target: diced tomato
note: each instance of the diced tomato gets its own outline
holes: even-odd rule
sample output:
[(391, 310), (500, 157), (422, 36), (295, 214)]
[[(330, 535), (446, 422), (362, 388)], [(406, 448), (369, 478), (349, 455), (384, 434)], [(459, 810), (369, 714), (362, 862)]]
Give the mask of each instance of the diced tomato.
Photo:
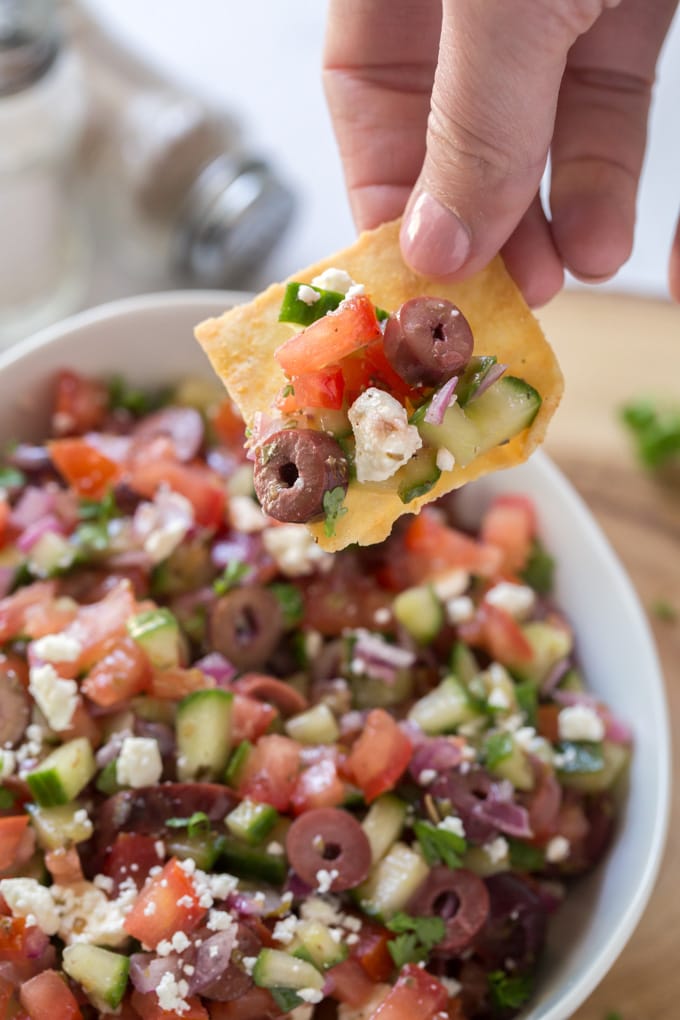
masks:
[(413, 557), (410, 565), (412, 573), (411, 582), (427, 579), (449, 571), (454, 568), (461, 568), (479, 576), (490, 577), (498, 573), (502, 560), (501, 550), (476, 540), (443, 522), (437, 512), (425, 509), (409, 525), (404, 537), (404, 547)]
[(56, 588), (54, 582), (47, 581), (34, 583), (20, 588), (14, 593), (0, 600), (0, 644), (4, 644), (13, 638), (24, 634), (26, 620), (32, 609), (52, 600), (55, 594)]
[(524, 569), (527, 564), (536, 530), (536, 516), (533, 502), (525, 496), (508, 494), (496, 497), (484, 515), (480, 531), (480, 537), (483, 542), (501, 549), (504, 557), (503, 570), (509, 573), (516, 573)]
[(369, 977), (375, 982), (384, 982), (388, 980), (394, 969), (394, 963), (388, 949), (388, 942), (393, 937), (392, 933), (382, 926), (367, 919), (363, 919), (362, 927), (359, 933), (359, 940), (352, 949), (352, 955), (360, 964)]
[(102, 741), (101, 728), (99, 721), (91, 715), (80, 697), (79, 698), (69, 725), (65, 729), (57, 731), (63, 742), (84, 736), (95, 748), (100, 746)]
[(415, 1020), (431, 1020), (436, 1014), (445, 1009), (449, 996), (445, 987), (435, 978), (415, 964), (407, 964), (402, 970), (394, 987), (372, 1016), (370, 1020)]
[(467, 1020), (467, 1016), (464, 1010), (462, 998), (457, 997), (456, 998), (450, 999), (444, 1012), (446, 1013), (448, 1020)]
[(567, 840), (572, 847), (576, 847), (589, 833), (590, 825), (582, 804), (575, 798), (564, 799), (557, 818), (556, 832)]
[(171, 938), (175, 931), (191, 932), (206, 914), (206, 908), (201, 907), (192, 879), (176, 859), (172, 858), (161, 872), (155, 875), (143, 889), (124, 921), (125, 930), (135, 938), (154, 949), (161, 940)]
[(103, 641), (125, 635), (127, 621), (137, 610), (137, 604), (131, 584), (127, 579), (123, 579), (99, 601), (79, 608), (76, 617), (64, 632), (80, 644), (82, 651), (80, 657), (73, 667), (77, 673), (94, 665), (97, 653)]
[(114, 880), (116, 888), (128, 879), (132, 879), (140, 890), (143, 886), (152, 868), (159, 865), (161, 861), (156, 850), (156, 841), (154, 837), (133, 833), (119, 833), (105, 858), (100, 871)]
[(4, 545), (7, 537), (7, 532), (11, 509), (7, 499), (3, 498), (0, 501), (0, 546)]
[(165, 1010), (161, 1008), (155, 991), (147, 993), (142, 993), (134, 991), (131, 997), (131, 1003), (141, 1020), (209, 1020), (209, 1013), (198, 996), (193, 996), (186, 999), (186, 1007), (183, 1007), (181, 1012), (173, 1010)]
[(106, 493), (121, 477), (121, 469), (119, 465), (84, 439), (75, 438), (55, 440), (48, 444), (50, 455), (54, 465), (65, 480), (80, 496), (92, 499), (101, 499)]
[(124, 636), (106, 640), (101, 650), (101, 656), (81, 685), (81, 691), (98, 706), (107, 707), (117, 704), (145, 691), (148, 687), (151, 675), (151, 666), (148, 658), (138, 643), (128, 636)]
[(383, 388), (403, 403), (407, 398), (417, 402), (420, 391), (411, 387), (393, 368), (385, 355), (382, 336), (356, 353), (342, 360), (342, 368), (345, 384), (345, 398), (348, 406), (352, 404), (361, 393), (371, 386)]
[(283, 413), (288, 414), (305, 408), (319, 408), (339, 410), (343, 405), (345, 383), (342, 370), (339, 366), (333, 365), (315, 372), (311, 372), (295, 377), (276, 405)]
[(373, 304), (365, 295), (359, 295), (342, 303), (338, 310), (319, 319), (288, 340), (276, 350), (275, 357), (285, 374), (290, 378), (321, 369), (336, 362), (381, 336), (381, 332)]
[(0, 651), (0, 685), (4, 682), (12, 683), (14, 681), (18, 681), (24, 688), (28, 688), (29, 678), (29, 672), (28, 667), (24, 659), (20, 656), (10, 652), (6, 653)]
[(84, 880), (83, 872), (79, 854), (75, 846), (63, 847), (45, 852), (45, 865), (51, 876), (54, 883), (61, 886), (71, 885)]
[(359, 574), (355, 563), (355, 571), (343, 573), (341, 566), (328, 574), (313, 578), (303, 588), (305, 626), (326, 636), (339, 636), (347, 629), (365, 625), (370, 620), (372, 628), (376, 613), (390, 608), (392, 601), (390, 594), (379, 587), (375, 579), (368, 574)]
[(164, 700), (178, 700), (198, 690), (202, 690), (214, 685), (214, 681), (200, 670), (193, 668), (188, 669), (177, 667), (164, 670), (153, 670), (149, 682), (148, 689), (151, 696)]
[(243, 448), (245, 441), (245, 422), (232, 401), (226, 397), (210, 415), (211, 423), (219, 439), (230, 452), (237, 453)]
[(21, 961), (26, 957), (26, 949), (27, 943), (35, 929), (30, 929), (24, 918), (8, 916), (3, 914), (0, 918), (0, 960)]
[(281, 1009), (277, 1004), (268, 990), (254, 986), (249, 989), (237, 999), (226, 1002), (209, 1002), (208, 1006), (211, 1020), (278, 1020), (282, 1015)]
[(383, 793), (394, 788), (408, 766), (412, 753), (412, 746), (408, 737), (391, 716), (384, 709), (378, 708), (372, 710), (367, 717), (363, 731), (352, 747), (345, 766), (348, 774), (363, 791), (366, 801), (370, 803)]
[(353, 1009), (358, 1009), (369, 1001), (375, 992), (375, 984), (368, 976), (365, 970), (356, 959), (350, 957), (329, 969), (326, 973), (328, 990), (327, 994), (340, 1002), (348, 1005)]
[(235, 692), (232, 704), (232, 715), (231, 719), (232, 733), (232, 739), (235, 746), (244, 740), (254, 743), (260, 737), (265, 734), (278, 715), (277, 709), (269, 704)]
[(70, 435), (79, 435), (100, 427), (104, 420), (109, 404), (107, 388), (102, 382), (79, 375), (73, 371), (61, 370), (57, 378), (55, 400), (52, 423), (54, 432), (59, 436)]
[(483, 635), (483, 643), (490, 656), (496, 661), (509, 667), (524, 664), (532, 661), (534, 654), (532, 647), (516, 620), (506, 611), (497, 606), (485, 602), (477, 614), (482, 621)]
[(537, 706), (536, 715), (536, 727), (538, 734), (552, 743), (556, 743), (559, 739), (559, 732), (558, 719), (561, 708), (558, 704), (546, 704)]
[(82, 1020), (82, 1015), (76, 999), (63, 978), (55, 970), (46, 970), (22, 984), (20, 995), (20, 1001), (32, 1020)]
[(19, 815), (0, 818), (0, 872), (7, 870), (14, 864), (16, 854), (28, 825), (29, 819), (28, 815)]
[(170, 459), (146, 460), (137, 461), (130, 470), (129, 483), (135, 491), (148, 498), (152, 498), (161, 484), (166, 484), (174, 491), (182, 495), (192, 504), (197, 523), (205, 527), (218, 528), (224, 523), (226, 499), (224, 483), (209, 469), (199, 464), (183, 464)]
[(336, 807), (344, 802), (346, 795), (346, 785), (338, 775), (335, 763), (331, 758), (326, 758), (311, 765), (302, 772), (298, 778), (291, 800), (292, 807), (296, 815), (315, 808)]
[(14, 989), (12, 984), (8, 981), (0, 977), (0, 1016), (7, 1017), (10, 1015), (9, 1010), (10, 1002), (12, 998)]
[(238, 781), (238, 792), (241, 796), (269, 804), (281, 811), (286, 811), (289, 807), (297, 779), (300, 766), (300, 745), (295, 741), (283, 736), (274, 734), (261, 737), (246, 760)]
[(77, 612), (77, 607), (67, 599), (56, 598), (40, 604), (31, 606), (26, 613), (23, 634), (32, 639), (37, 639), (48, 634), (58, 633), (66, 629), (75, 617)]

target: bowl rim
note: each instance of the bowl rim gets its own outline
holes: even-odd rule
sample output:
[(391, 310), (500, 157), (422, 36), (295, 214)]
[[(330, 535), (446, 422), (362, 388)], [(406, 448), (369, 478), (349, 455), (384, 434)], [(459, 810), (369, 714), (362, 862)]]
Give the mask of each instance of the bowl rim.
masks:
[[(544, 451), (538, 450), (531, 456), (531, 462), (578, 518), (579, 527), (601, 546), (602, 553), (614, 575), (627, 612), (637, 619), (643, 644), (642, 651), (655, 671), (654, 695), (651, 707), (651, 721), (654, 727), (658, 810), (654, 817), (654, 825), (648, 836), (651, 851), (635, 883), (635, 891), (620, 916), (614, 933), (592, 954), (587, 965), (561, 993), (559, 1001), (540, 1014), (542, 1020), (565, 1020), (581, 1005), (604, 978), (626, 945), (640, 920), (652, 893), (664, 855), (671, 817), (672, 765), (670, 726), (664, 677), (649, 622), (630, 577), (583, 497)], [(254, 295), (244, 291), (220, 290), (182, 290), (144, 294), (114, 300), (74, 314), (42, 329), (0, 353), (0, 374), (25, 358), (75, 332), (131, 315), (178, 309), (196, 312), (196, 321), (217, 313), (219, 309), (251, 300)], [(533, 1016), (531, 1008), (525, 1020)]]

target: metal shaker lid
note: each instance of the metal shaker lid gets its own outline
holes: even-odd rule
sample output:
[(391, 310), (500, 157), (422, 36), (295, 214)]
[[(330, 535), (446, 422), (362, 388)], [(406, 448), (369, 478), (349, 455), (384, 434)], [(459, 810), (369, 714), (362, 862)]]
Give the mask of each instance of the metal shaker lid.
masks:
[(51, 66), (59, 50), (59, 43), (55, 0), (0, 0), (0, 97), (18, 92), (28, 87), (41, 78)]
[(245, 157), (221, 155), (204, 168), (192, 187), (181, 215), (175, 241), (175, 267), (202, 286), (220, 287), (238, 285), (269, 252), (290, 220), (294, 206), (293, 194), (275, 175), (271, 167), (261, 160)]

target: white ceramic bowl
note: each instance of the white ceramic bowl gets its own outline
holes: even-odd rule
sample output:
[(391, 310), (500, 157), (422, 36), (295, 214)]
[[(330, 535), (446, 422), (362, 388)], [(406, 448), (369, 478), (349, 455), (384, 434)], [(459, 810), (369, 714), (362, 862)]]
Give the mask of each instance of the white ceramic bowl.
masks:
[[(669, 738), (663, 681), (645, 618), (628, 579), (590, 513), (563, 476), (543, 454), (536, 454), (527, 465), (486, 478), (464, 490), (463, 510), (473, 517), (496, 491), (527, 491), (537, 504), (543, 538), (558, 562), (557, 597), (575, 625), (579, 651), (590, 686), (634, 729), (635, 743), (629, 790), (614, 844), (603, 866), (575, 886), (553, 924), (549, 949), (536, 997), (522, 1020), (567, 1020), (606, 973), (632, 933), (651, 892), (663, 850), (669, 810), (670, 765)], [(57, 368), (68, 367), (95, 374), (123, 373), (136, 384), (162, 384), (212, 371), (192, 336), (193, 324), (243, 299), (246, 295), (204, 292), (157, 295), (122, 301), (88, 312), (46, 330), (0, 357), (0, 437), (29, 439), (44, 434), (48, 409), (49, 380)]]

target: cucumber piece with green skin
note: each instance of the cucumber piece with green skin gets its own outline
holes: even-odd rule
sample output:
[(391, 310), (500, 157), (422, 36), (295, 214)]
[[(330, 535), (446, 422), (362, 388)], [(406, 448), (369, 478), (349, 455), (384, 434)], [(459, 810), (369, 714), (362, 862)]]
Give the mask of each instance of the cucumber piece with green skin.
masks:
[(442, 425), (434, 425), (423, 421), (417, 426), (425, 444), (434, 449), (445, 448), (454, 455), (457, 467), (465, 467), (481, 454), (511, 439), (532, 423), (541, 405), (541, 397), (535, 389), (523, 380), (505, 375), (463, 409), (457, 403), (447, 408)]
[(372, 917), (385, 922), (404, 909), (411, 898), (428, 875), (430, 868), (420, 854), (403, 843), (397, 842), (374, 867), (365, 882), (358, 887), (353, 894), (363, 912)]
[(335, 717), (326, 703), (319, 703), (308, 710), (288, 719), (285, 724), (285, 730), (288, 736), (302, 744), (311, 745), (322, 745), (333, 744), (338, 740), (340, 733)]
[(118, 783), (117, 774), (117, 758), (106, 764), (97, 777), (95, 784), (97, 790), (105, 795), (111, 796), (125, 788)]
[(584, 678), (578, 669), (572, 667), (564, 676), (558, 685), (560, 690), (579, 692), (584, 692), (586, 689)]
[(178, 833), (165, 838), (165, 843), (168, 856), (176, 857), (181, 860), (192, 859), (198, 868), (204, 871), (211, 871), (223, 851), (223, 837), (216, 837), (210, 833), (194, 836)]
[[(557, 772), (559, 780), (562, 785), (579, 791), (586, 794), (594, 794), (608, 791), (615, 785), (629, 764), (631, 752), (629, 747), (604, 740), (602, 744), (579, 745), (563, 743), (557, 748), (563, 760)], [(576, 753), (572, 757), (568, 753), (568, 748), (576, 748)]]
[(61, 745), (45, 758), (26, 778), (34, 798), (41, 807), (53, 807), (69, 803), (79, 794), (95, 775), (96, 765), (91, 745), (87, 738), (80, 737)]
[(532, 648), (532, 660), (512, 667), (512, 672), (519, 680), (533, 683), (537, 688), (541, 685), (555, 665), (571, 653), (573, 649), (573, 635), (567, 630), (544, 621), (531, 621), (521, 626), (522, 633)]
[(178, 622), (174, 615), (167, 608), (160, 608), (139, 613), (130, 618), (127, 623), (128, 633), (145, 651), (153, 666), (159, 669), (171, 669), (180, 665), (181, 653), (181, 636)]
[(493, 775), (509, 781), (515, 789), (522, 791), (528, 791), (533, 789), (535, 784), (534, 773), (527, 753), (510, 734), (505, 734), (508, 738), (508, 752), (491, 764), (487, 763), (487, 767)]
[(403, 669), (397, 671), (394, 681), (388, 684), (384, 680), (368, 676), (352, 676), (350, 680), (353, 698), (353, 706), (359, 710), (376, 708), (381, 707), (386, 708), (400, 704), (412, 696), (414, 679), (410, 669)]
[(403, 503), (407, 504), (430, 491), (440, 478), (441, 472), (436, 462), (436, 450), (428, 447), (423, 447), (396, 473), (392, 482), (396, 481), (398, 495)]
[(177, 709), (176, 724), (178, 776), (181, 781), (192, 779), (217, 779), (222, 776), (227, 765), (231, 748), (232, 693), (218, 688), (211, 688), (194, 692), (183, 699)]
[(249, 846), (241, 841), (227, 836), (221, 840), (220, 847), (220, 860), (225, 863), (226, 869), (238, 877), (259, 879), (277, 886), (282, 885), (286, 878), (288, 870), (286, 856), (267, 853), (264, 849)]
[(34, 804), (26, 805), (39, 845), (45, 850), (54, 850), (87, 841), (93, 834), (93, 824), (78, 801), (54, 807), (44, 807)]
[(295, 957), (306, 961), (321, 971), (325, 970), (341, 962), (348, 957), (349, 951), (347, 943), (336, 942), (326, 925), (317, 921), (302, 921), (297, 925), (295, 937), (289, 948), (289, 952)]
[(271, 989), (278, 988), (297, 990), (311, 988), (321, 992), (325, 980), (320, 971), (308, 961), (297, 958), (284, 951), (266, 948), (260, 951), (252, 972), (253, 981), (257, 986)]
[(243, 840), (250, 845), (254, 846), (262, 842), (270, 833), (278, 821), (279, 817), (278, 812), (271, 805), (254, 801), (246, 797), (239, 805), (228, 814), (225, 820), (226, 825), (232, 835)]
[(427, 735), (437, 735), (455, 730), (458, 726), (477, 718), (480, 714), (470, 701), (467, 691), (454, 677), (448, 676), (439, 685), (415, 703), (409, 712), (408, 719), (416, 723)]
[(455, 390), (459, 406), (464, 407), (477, 392), (481, 384), (486, 377), (491, 367), (497, 363), (497, 357), (492, 356), (473, 356), (458, 380)]
[(471, 682), (480, 674), (481, 670), (476, 658), (471, 650), (464, 643), (459, 641), (454, 646), (451, 656), (451, 669), (456, 679), (460, 681), (468, 689)]
[(431, 585), (424, 585), (406, 589), (397, 595), (393, 601), (392, 610), (395, 617), (415, 640), (420, 644), (426, 645), (433, 641), (441, 629), (444, 623), (444, 613), (443, 606)]
[(243, 740), (236, 748), (230, 758), (227, 765), (224, 777), (225, 783), (233, 788), (237, 787), (239, 783), (241, 775), (247, 761), (254, 749), (253, 744), (249, 741)]
[(79, 943), (65, 947), (62, 959), (63, 970), (70, 978), (81, 986), (95, 1008), (104, 1014), (117, 1010), (124, 996), (127, 987), (130, 962), (129, 958), (113, 951), (89, 944)]
[(173, 727), (176, 715), (176, 703), (165, 699), (154, 698), (147, 696), (140, 696), (131, 700), (130, 706), (131, 710), (135, 716), (149, 722), (159, 722)]
[(372, 861), (374, 865), (385, 856), (401, 835), (404, 825), (408, 808), (407, 804), (392, 794), (385, 794), (374, 801), (362, 822), (362, 827), (371, 845)]

